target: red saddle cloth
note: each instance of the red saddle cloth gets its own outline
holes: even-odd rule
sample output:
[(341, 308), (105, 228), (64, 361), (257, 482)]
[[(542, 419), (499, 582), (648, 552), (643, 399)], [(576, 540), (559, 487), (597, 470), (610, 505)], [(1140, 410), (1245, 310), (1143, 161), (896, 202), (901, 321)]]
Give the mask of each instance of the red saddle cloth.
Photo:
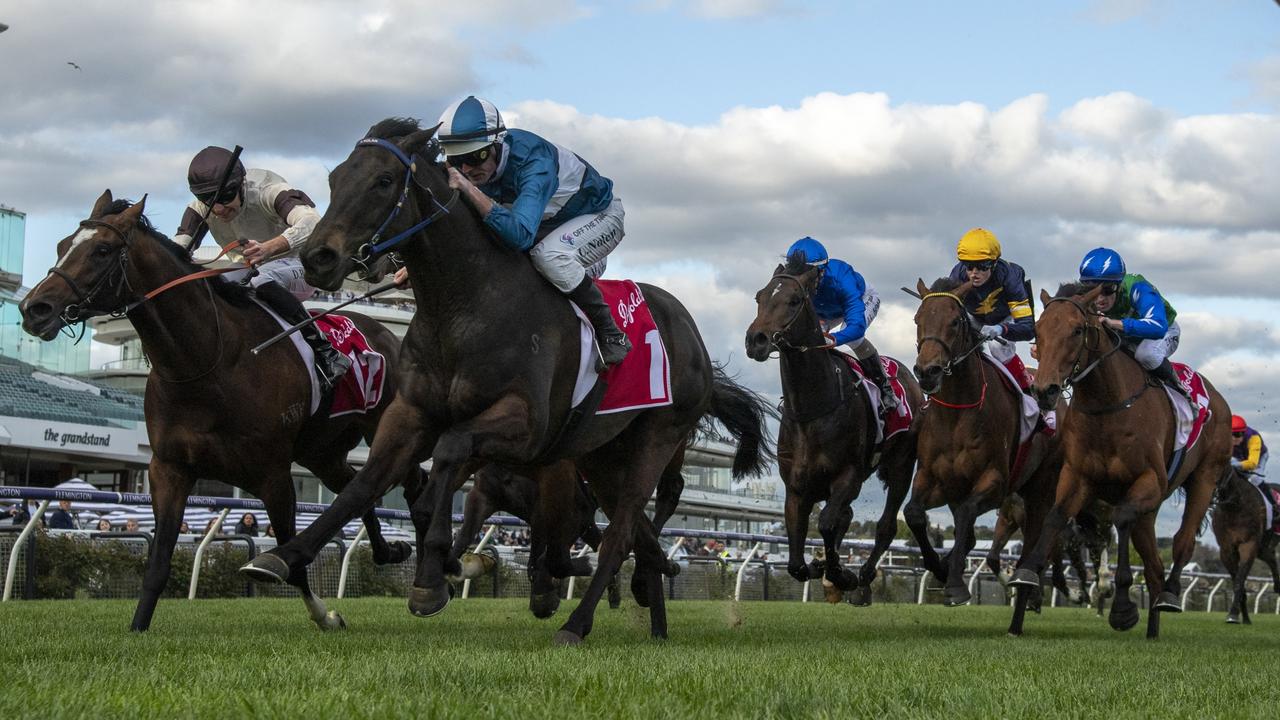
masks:
[(603, 373), (601, 377), (608, 385), (597, 412), (603, 414), (668, 405), (672, 404), (669, 359), (658, 328), (639, 286), (632, 280), (595, 280), (606, 302), (611, 308), (615, 321), (631, 342), (632, 348), (622, 362)]
[[(1264, 487), (1273, 508), (1280, 508), (1280, 490), (1274, 485), (1265, 482)], [(1280, 536), (1280, 512), (1273, 512), (1271, 531)]]
[[(1209, 404), (1209, 397), (1202, 376), (1187, 365), (1170, 361), (1176, 373), (1184, 388), (1188, 390), (1196, 405), (1189, 411), (1194, 413), (1194, 417), (1190, 424), (1186, 441), (1181, 446), (1188, 449), (1193, 448), (1211, 414), (1208, 408)], [(1174, 402), (1185, 404), (1185, 399), (1169, 393)], [(1177, 414), (1181, 417), (1185, 411)]]
[[(885, 416), (878, 417), (883, 426), (882, 439), (887, 440), (898, 433), (909, 429), (913, 416), (912, 410), (907, 398), (904, 387), (897, 377), (899, 366), (898, 362), (892, 358), (882, 355), (880, 359), (885, 373), (889, 380), (898, 404), (897, 410), (892, 411)], [(878, 394), (879, 388), (865, 378), (865, 374), (855, 358), (841, 351), (839, 354), (846, 362), (858, 378), (863, 381), (865, 385), (875, 388)]]
[(378, 405), (382, 397), (386, 371), (385, 359), (383, 355), (371, 349), (369, 341), (349, 317), (333, 314), (319, 318), (316, 324), (322, 329), (332, 345), (340, 352), (352, 360), (352, 366), (340, 379), (334, 390), (329, 416), (333, 417), (353, 413), (364, 413)]

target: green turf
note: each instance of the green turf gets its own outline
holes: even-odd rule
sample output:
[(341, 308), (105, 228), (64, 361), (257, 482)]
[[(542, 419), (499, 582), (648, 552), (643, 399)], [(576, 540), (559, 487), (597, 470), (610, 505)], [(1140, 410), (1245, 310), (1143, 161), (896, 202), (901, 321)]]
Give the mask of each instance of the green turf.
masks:
[(670, 606), (671, 640), (658, 643), (647, 638), (647, 613), (628, 603), (619, 610), (599, 609), (594, 632), (582, 648), (552, 647), (551, 638), (567, 606), (551, 621), (535, 621), (518, 600), (458, 600), (433, 620), (411, 617), (400, 599), (358, 599), (332, 602), (350, 623), (345, 632), (322, 634), (307, 622), (300, 601), (279, 599), (163, 601), (150, 633), (128, 633), (133, 604), (121, 601), (10, 602), (0, 607), (0, 696), (11, 713), (54, 717), (271, 717), (292, 718), (489, 717), (611, 720), (615, 718), (852, 717), (1275, 717), (1278, 706), (1271, 673), (1280, 643), (1280, 617), (1263, 613), (1251, 627), (1227, 626), (1218, 612), (1164, 616), (1163, 638), (1146, 642), (1141, 628), (1118, 634), (1086, 610), (1060, 609), (1029, 617), (1026, 637), (1008, 638), (1006, 608), (885, 605), (869, 608), (792, 603), (677, 602)]

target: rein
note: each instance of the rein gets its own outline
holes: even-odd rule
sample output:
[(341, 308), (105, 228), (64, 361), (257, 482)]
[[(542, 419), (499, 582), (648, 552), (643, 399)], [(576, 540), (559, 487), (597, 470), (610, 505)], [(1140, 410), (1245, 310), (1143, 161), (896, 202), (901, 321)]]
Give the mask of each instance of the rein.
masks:
[[(1086, 321), (1086, 330), (1072, 366), (1072, 372), (1062, 381), (1063, 390), (1071, 388), (1093, 372), (1107, 359), (1120, 350), (1123, 345), (1121, 338), (1115, 331), (1104, 326), (1100, 327), (1089, 322), (1090, 314), (1079, 302), (1072, 298), (1062, 297), (1050, 299), (1046, 304), (1046, 308), (1056, 302), (1068, 302), (1080, 312)], [(1147, 376), (1141, 388), (1125, 400), (1096, 409), (1075, 406), (1074, 402), (1072, 408), (1088, 415), (1103, 415), (1129, 409), (1150, 389), (1159, 385), (1145, 372)], [(1112, 341), (1112, 346), (1084, 368), (1080, 368), (1082, 360), (1087, 352), (1101, 352), (1101, 339), (1103, 329)], [(1090, 330), (1098, 340), (1098, 344), (1091, 348), (1088, 343)]]
[(795, 283), (801, 292), (805, 302), (799, 305), (789, 320), (770, 336), (770, 344), (779, 351), (786, 350), (793, 350), (801, 352), (812, 350), (831, 349), (828, 344), (816, 345), (795, 345), (788, 340), (785, 335), (807, 307), (812, 305), (812, 299), (810, 294), (797, 277), (785, 274), (774, 275), (772, 279), (784, 279)]
[[(925, 342), (931, 341), (940, 344), (946, 351), (949, 359), (941, 366), (943, 374), (949, 376), (953, 373), (953, 369), (967, 359), (983, 346), (981, 342), (976, 342), (965, 352), (957, 354), (948, 342), (942, 338), (930, 335), (920, 338), (917, 343), (917, 353), (921, 350)], [(922, 303), (931, 298), (948, 298), (956, 303), (964, 315), (968, 317), (968, 312), (962, 301), (957, 295), (947, 292), (931, 292), (921, 297)], [(986, 382), (984, 373), (983, 399), (985, 398)], [(943, 404), (947, 407), (959, 407), (949, 405)], [(982, 403), (980, 399), (978, 407)]]
[(371, 271), (370, 262), (378, 255), (398, 245), (403, 241), (434, 223), (449, 212), (459, 197), (459, 191), (455, 189), (447, 202), (443, 204), (439, 202), (431, 189), (418, 183), (427, 193), (429, 199), (436, 209), (429, 217), (388, 239), (382, 239), (382, 234), (398, 216), (408, 198), (411, 187), (415, 182), (416, 165), (420, 157), (416, 154), (409, 156), (396, 145), (382, 138), (364, 138), (356, 143), (356, 149), (364, 147), (377, 147), (391, 152), (406, 168), (402, 192), (394, 207), (372, 236), (369, 241), (358, 248), (352, 259), (367, 274)]

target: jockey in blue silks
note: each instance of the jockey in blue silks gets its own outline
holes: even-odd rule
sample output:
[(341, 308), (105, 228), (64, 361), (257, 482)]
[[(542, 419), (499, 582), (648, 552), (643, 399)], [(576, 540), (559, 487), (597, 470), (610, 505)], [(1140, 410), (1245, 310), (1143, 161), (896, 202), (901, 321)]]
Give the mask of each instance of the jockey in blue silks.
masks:
[[(880, 409), (883, 414), (897, 408), (897, 402), (876, 348), (865, 336), (867, 328), (877, 315), (881, 300), (876, 292), (849, 263), (830, 257), (821, 243), (810, 237), (805, 237), (793, 243), (787, 252), (787, 260), (798, 259), (808, 265), (821, 268), (819, 283), (813, 298), (814, 307), (822, 324), (828, 347), (847, 346), (868, 378), (880, 388)], [(844, 325), (833, 333), (828, 330), (840, 324)]]
[(527, 253), (536, 269), (585, 313), (595, 330), (604, 366), (620, 363), (632, 345), (618, 326), (593, 279), (602, 276), (609, 254), (624, 237), (624, 212), (621, 200), (614, 195), (612, 183), (578, 155), (531, 132), (506, 127), (495, 105), (470, 95), (447, 108), (440, 119), (439, 140), (449, 166), (449, 182), (476, 210), (485, 224), (501, 242), (514, 250)]

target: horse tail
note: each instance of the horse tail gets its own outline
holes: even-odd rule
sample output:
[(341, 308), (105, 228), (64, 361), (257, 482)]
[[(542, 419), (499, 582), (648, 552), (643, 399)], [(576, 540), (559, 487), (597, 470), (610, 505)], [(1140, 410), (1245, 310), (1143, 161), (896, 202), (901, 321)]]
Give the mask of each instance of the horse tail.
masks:
[(734, 478), (763, 475), (767, 468), (777, 457), (766, 427), (766, 418), (777, 418), (777, 413), (763, 397), (739, 384), (726, 373), (722, 365), (714, 364), (713, 369), (713, 387), (709, 414), (721, 423), (737, 442), (737, 451), (733, 459), (732, 474)]

